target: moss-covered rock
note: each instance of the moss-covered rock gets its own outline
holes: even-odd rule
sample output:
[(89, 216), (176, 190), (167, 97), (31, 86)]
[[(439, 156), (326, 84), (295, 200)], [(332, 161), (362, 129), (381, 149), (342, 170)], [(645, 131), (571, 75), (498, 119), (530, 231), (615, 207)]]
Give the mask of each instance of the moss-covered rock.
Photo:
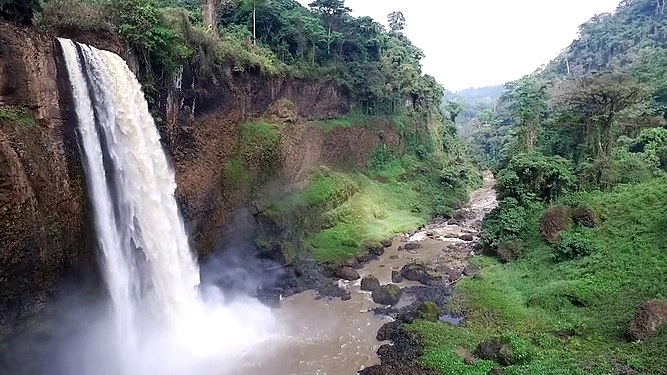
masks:
[(399, 286), (393, 284), (389, 284), (380, 287), (374, 290), (372, 296), (374, 302), (383, 305), (392, 306), (397, 304), (400, 300), (402, 292)]
[(439, 308), (436, 303), (430, 301), (426, 301), (428, 302), (423, 302), (420, 306), (418, 310), (419, 316), (420, 319), (429, 321), (433, 322), (437, 322), (440, 316), (440, 312)]

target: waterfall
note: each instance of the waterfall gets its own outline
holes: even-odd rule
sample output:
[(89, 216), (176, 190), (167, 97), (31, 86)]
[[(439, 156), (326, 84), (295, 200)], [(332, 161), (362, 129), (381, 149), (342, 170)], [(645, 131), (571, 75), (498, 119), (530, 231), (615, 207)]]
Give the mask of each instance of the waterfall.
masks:
[[(260, 339), (264, 328), (257, 327), (255, 332), (247, 326), (266, 319), (266, 309), (246, 302), (235, 316), (229, 308), (224, 309), (207, 307), (199, 292), (199, 269), (188, 243), (188, 239), (174, 196), (176, 187), (175, 178), (160, 143), (160, 138), (137, 79), (118, 55), (65, 39), (59, 39), (67, 71), (77, 119), (81, 152), (103, 266), (104, 278), (112, 301), (116, 341), (121, 363), (119, 372), (131, 374), (140, 373), (140, 361), (151, 355), (140, 352), (155, 341), (160, 341), (159, 355), (168, 359), (153, 358), (153, 362), (170, 361), (175, 348), (165, 348), (165, 341), (174, 341), (181, 348), (192, 351), (212, 349), (185, 347), (195, 345), (224, 345), (210, 343), (214, 339), (222, 341), (223, 337), (203, 337), (207, 335), (227, 336), (250, 344)], [(155, 370), (154, 362), (144, 369), (147, 374)], [(246, 326), (242, 331), (229, 325), (242, 324)], [(169, 373), (180, 373), (171, 366)]]

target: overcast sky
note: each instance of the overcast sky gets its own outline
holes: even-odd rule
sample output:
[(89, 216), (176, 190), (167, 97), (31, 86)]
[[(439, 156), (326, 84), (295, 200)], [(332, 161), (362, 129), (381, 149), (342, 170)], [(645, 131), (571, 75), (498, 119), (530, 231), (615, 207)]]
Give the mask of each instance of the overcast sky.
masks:
[[(562, 0), (556, 1), (534, 0), (346, 0), (346, 5), (353, 9), (354, 16), (370, 16), (386, 25), (386, 15), (395, 10), (402, 10), (407, 20), (406, 35), (419, 47), (425, 51), (426, 57), (423, 62), (425, 73), (431, 74), (448, 89), (456, 91), (467, 88), (501, 84), (530, 73), (552, 59), (576, 37), (579, 26), (596, 14), (615, 10), (620, 0)], [(307, 5), (311, 0), (299, 0), (302, 4)]]

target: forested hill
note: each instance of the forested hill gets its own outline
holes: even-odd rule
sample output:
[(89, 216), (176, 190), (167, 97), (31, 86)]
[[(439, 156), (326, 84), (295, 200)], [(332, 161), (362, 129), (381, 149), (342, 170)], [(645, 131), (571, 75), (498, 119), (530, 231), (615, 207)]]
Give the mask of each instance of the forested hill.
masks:
[(222, 72), (260, 71), (263, 75), (333, 80), (348, 88), (356, 108), (368, 114), (396, 114), (403, 110), (407, 102), (417, 111), (432, 106), (437, 108), (442, 98), (442, 88), (433, 77), (422, 74), (420, 60), (425, 54), (401, 33), (407, 23), (402, 13), (397, 11), (389, 15), (390, 30), (369, 17), (354, 17), (343, 0), (314, 0), (307, 8), (294, 0), (72, 0), (5, 0), (0, 2), (0, 18), (19, 24), (35, 26), (54, 35), (75, 37), (86, 33), (98, 35), (116, 34), (122, 38), (140, 58), (140, 74), (144, 88), (149, 97), (159, 96), (162, 81), (171, 82), (171, 76), (185, 62), (192, 62), (200, 76), (210, 72), (211, 78)]
[(652, 60), (660, 56), (665, 62), (663, 49), (667, 46), (667, 12), (665, 0), (623, 0), (615, 12), (596, 15), (587, 22), (580, 26), (580, 36), (544, 69), (544, 74), (551, 76), (563, 76), (567, 74), (583, 74), (596, 71), (615, 70), (627, 70), (642, 63), (643, 60)]

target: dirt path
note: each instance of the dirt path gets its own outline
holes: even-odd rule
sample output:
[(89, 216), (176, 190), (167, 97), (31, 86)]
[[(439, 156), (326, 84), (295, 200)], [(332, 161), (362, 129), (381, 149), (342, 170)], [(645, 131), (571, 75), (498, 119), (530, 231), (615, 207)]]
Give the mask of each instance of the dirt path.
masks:
[(347, 301), (318, 299), (312, 294), (305, 293), (283, 300), (283, 307), (275, 311), (281, 326), (278, 338), (245, 359), (244, 374), (276, 374), (309, 375), (313, 374), (344, 375), (354, 374), (363, 368), (375, 365), (380, 362), (376, 352), (383, 343), (376, 340), (377, 331), (399, 313), (416, 309), (421, 300), (432, 300), (444, 308), (450, 286), (465, 276), (468, 261), (479, 247), (478, 232), (481, 228), (481, 220), (496, 204), (493, 175), (486, 173), (483, 188), (472, 193), (469, 203), (454, 214), (452, 219), (437, 221), (414, 233), (396, 238), (379, 259), (371, 261), (357, 271), (362, 277), (373, 275), (384, 285), (392, 282), (392, 271), (400, 271), (405, 265), (419, 262), (428, 267), (430, 278), (425, 284), (405, 280), (399, 284), (403, 291), (400, 303), (392, 308), (383, 307), (373, 302), (370, 292), (360, 291), (361, 280), (349, 282), (340, 280), (339, 285), (350, 292), (351, 299)]

